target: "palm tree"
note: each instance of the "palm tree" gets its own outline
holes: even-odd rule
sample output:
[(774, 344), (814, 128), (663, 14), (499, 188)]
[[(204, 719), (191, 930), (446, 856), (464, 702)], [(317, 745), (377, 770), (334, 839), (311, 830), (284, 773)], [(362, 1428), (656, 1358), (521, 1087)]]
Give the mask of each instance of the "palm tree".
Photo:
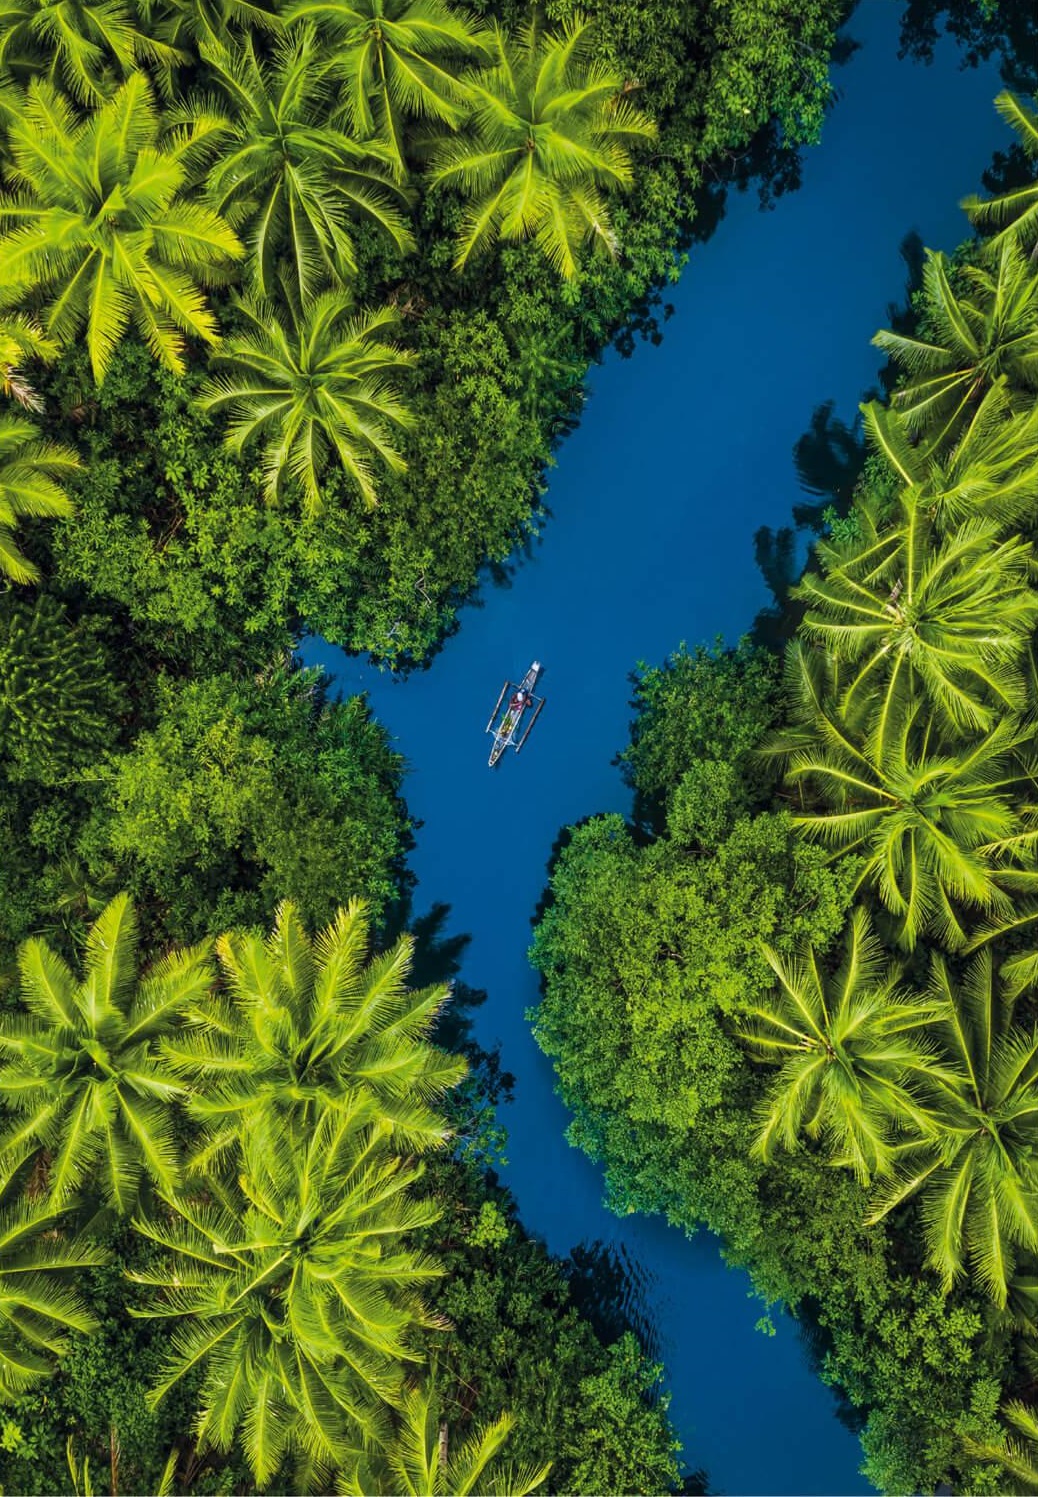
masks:
[(552, 1467), (502, 1468), (496, 1460), (515, 1422), (513, 1415), (503, 1414), (491, 1424), (480, 1428), (460, 1445), (454, 1445), (433, 1384), (426, 1383), (406, 1390), (400, 1401), (398, 1426), (392, 1441), (384, 1450), (364, 1453), (350, 1468), (342, 1472), (337, 1486), (343, 1497), (468, 1497), (471, 1493), (492, 1492), (502, 1497), (526, 1497), (544, 1482)]
[(1023, 1437), (1020, 1441), (1007, 1434), (1001, 1443), (982, 1442), (966, 1437), (963, 1442), (965, 1451), (976, 1459), (997, 1464), (1001, 1469), (998, 1492), (1018, 1494), (1022, 1497), (1029, 1497), (1038, 1490), (1038, 1415), (1034, 1408), (1020, 1401), (1011, 1401), (1004, 1406), (1002, 1412), (1014, 1432)]
[(219, 157), (208, 175), (208, 197), (216, 212), (243, 232), (251, 251), (253, 279), (259, 296), (270, 296), (276, 291), (279, 260), (287, 260), (301, 303), (310, 299), (322, 278), (347, 279), (357, 268), (350, 226), (350, 213), (363, 215), (387, 232), (402, 252), (414, 246), (383, 152), (376, 146), (362, 146), (328, 122), (332, 107), (331, 86), (322, 68), (313, 30), (306, 28), (276, 45), (271, 63), (261, 62), (251, 35), (231, 52), (206, 52), (209, 69), (228, 100), (233, 120), (230, 131), (222, 137)]
[(876, 704), (880, 717), (893, 712), (905, 691), (921, 693), (953, 736), (991, 728), (997, 716), (1025, 710), (1026, 686), (1021, 662), (1038, 619), (1038, 597), (1030, 584), (1035, 570), (1031, 545), (1016, 537), (998, 543), (996, 524), (975, 518), (942, 535), (916, 487), (900, 490), (892, 513), (879, 517), (876, 504), (856, 506), (859, 535), (853, 540), (818, 540), (815, 551), (822, 571), (809, 570), (791, 595), (810, 605), (801, 625), (801, 636), (816, 642), (848, 666), (839, 708), (851, 720), (867, 704)]
[(1029, 862), (1034, 835), (1024, 831), (1014, 806), (1015, 790), (1034, 773), (1027, 758), (1034, 735), (1016, 719), (1006, 718), (973, 744), (944, 746), (924, 703), (908, 696), (898, 711), (882, 720), (882, 733), (864, 723), (848, 724), (839, 713), (840, 680), (816, 654), (795, 643), (787, 653), (788, 682), (801, 716), (801, 726), (775, 739), (770, 750), (788, 757), (787, 778), (795, 784), (813, 786), (824, 809), (793, 818), (808, 836), (862, 859), (860, 882), (874, 884), (883, 904), (899, 920), (899, 942), (911, 950), (924, 930), (934, 930), (948, 950), (963, 946), (966, 938), (959, 907), (1008, 917), (1014, 908), (1004, 889), (1008, 882), (1021, 891), (1035, 886), (1038, 876), (1015, 866), (1022, 854)]
[(891, 396), (891, 406), (904, 414), (910, 430), (925, 437), (928, 452), (936, 452), (952, 442), (983, 394), (1005, 375), (1013, 390), (1034, 392), (1038, 387), (1038, 277), (1014, 240), (1008, 239), (990, 259), (994, 263), (960, 267), (956, 273), (962, 292), (954, 289), (945, 256), (928, 250), (923, 272), (925, 337), (914, 337), (883, 330), (871, 340), (895, 360), (910, 377)]
[(173, 1028), (185, 1006), (199, 1002), (212, 981), (207, 949), (202, 946), (169, 954), (139, 977), (137, 966), (138, 925), (129, 896), (121, 893), (107, 907), (88, 932), (82, 980), (42, 939), (27, 940), (19, 950), (20, 1012), (8, 1015), (0, 1031), (0, 1099), (11, 1117), (7, 1134), (0, 1142), (0, 1155), (12, 1165), (33, 1154), (43, 1154), (51, 1200), (58, 1204), (87, 1187), (125, 1214), (134, 1209), (143, 1174), (164, 1190), (174, 1187), (180, 1172), (171, 1111), (184, 1090), (159, 1053), (159, 1042)]
[[(963, 200), (962, 206), (974, 224), (986, 232), (997, 230), (990, 243), (998, 247), (1007, 240), (1014, 240), (1033, 255), (1038, 249), (1038, 180), (988, 201), (971, 196)], [(995, 106), (1002, 117), (1018, 134), (1025, 153), (1032, 158), (1038, 158), (1038, 116), (1011, 93), (1005, 90), (995, 99)]]
[(939, 1030), (947, 1058), (930, 1077), (932, 1132), (905, 1146), (896, 1180), (879, 1194), (868, 1222), (876, 1222), (917, 1192), (922, 1198), (922, 1221), (929, 1265), (939, 1273), (946, 1293), (965, 1272), (967, 1259), (979, 1284), (1001, 1309), (1006, 1306), (1017, 1248), (1038, 1249), (1038, 1032), (1012, 1024), (1012, 1006), (994, 980), (990, 949), (972, 959), (960, 984), (954, 983), (944, 957), (934, 955), (930, 994), (945, 1016)]
[(867, 437), (904, 485), (917, 489), (917, 502), (934, 511), (939, 526), (971, 518), (988, 517), (1004, 526), (1015, 525), (1033, 512), (1038, 492), (1038, 401), (1022, 412), (1016, 412), (1003, 374), (987, 390), (969, 416), (953, 448), (938, 461), (930, 449), (915, 446), (905, 415), (874, 402), (861, 406)]
[(559, 34), (544, 33), (536, 23), (524, 26), (513, 40), (497, 25), (492, 34), (492, 67), (465, 76), (472, 97), (473, 119), (464, 136), (441, 143), (433, 155), (432, 185), (456, 187), (471, 202), (462, 225), (456, 264), (459, 269), (498, 240), (533, 240), (561, 276), (570, 280), (577, 274), (580, 249), (585, 240), (614, 256), (618, 247), (603, 193), (629, 187), (633, 179), (631, 145), (654, 136), (654, 124), (621, 96), (621, 78), (586, 59), (589, 24), (575, 20)]
[(16, 583), (26, 584), (39, 580), (39, 570), (21, 551), (15, 539), (15, 527), (21, 519), (28, 517), (58, 518), (70, 516), (74, 509), (59, 480), (79, 469), (78, 456), (68, 447), (41, 439), (37, 427), (24, 417), (0, 413), (0, 573)]
[(57, 345), (45, 335), (35, 320), (23, 314), (0, 311), (0, 392), (20, 404), (23, 408), (37, 412), (43, 409), (43, 400), (25, 377), (23, 364), (30, 359), (49, 364), (58, 355)]
[(0, 260), (5, 266), (7, 304), (40, 297), (46, 333), (66, 344), (83, 330), (95, 377), (100, 383), (132, 319), (157, 358), (176, 372), (184, 369), (184, 332), (215, 343), (218, 327), (198, 287), (226, 279), (230, 265), (245, 253), (234, 233), (209, 207), (185, 199), (190, 159), (218, 127), (215, 120), (200, 119), (165, 146), (159, 142), (159, 120), (147, 79), (134, 74), (100, 109), (82, 121), (48, 83), (32, 82), (23, 111), (10, 129), (10, 176), (20, 191), (0, 198), (0, 221), (8, 230), (0, 238)]
[(149, 64), (166, 71), (185, 59), (171, 47), (136, 26), (129, 8), (120, 0), (6, 0), (0, 15), (0, 76), (46, 74), (53, 84), (61, 80), (78, 101), (91, 106), (103, 103), (121, 79), (131, 74), (136, 67)]
[(409, 121), (421, 118), (456, 130), (465, 117), (466, 90), (457, 77), (457, 65), (483, 53), (482, 30), (440, 0), (298, 0), (285, 11), (286, 25), (309, 19), (317, 24), (335, 58), (331, 70), (341, 86), (342, 110), (347, 131), (364, 142), (377, 138), (388, 148), (398, 180), (406, 176), (405, 149)]
[(161, 37), (184, 57), (207, 51), (232, 50), (241, 45), (241, 36), (257, 31), (277, 35), (284, 33), (276, 0), (136, 0), (136, 8), (149, 34)]
[(54, 1360), (67, 1350), (69, 1332), (90, 1335), (98, 1325), (75, 1289), (75, 1275), (81, 1270), (106, 1263), (109, 1255), (104, 1249), (81, 1238), (66, 1236), (63, 1211), (37, 1201), (16, 1199), (10, 1177), (4, 1183), (0, 1205), (0, 1396), (11, 1400), (54, 1371)]
[(437, 1203), (414, 1193), (422, 1166), (394, 1155), (376, 1106), (358, 1092), (352, 1106), (327, 1110), (306, 1136), (285, 1134), (274, 1119), (250, 1131), (241, 1172), (213, 1199), (213, 1181), (204, 1199), (175, 1198), (177, 1220), (139, 1219), (136, 1229), (168, 1252), (164, 1263), (131, 1276), (159, 1292), (141, 1314), (172, 1320), (171, 1351), (150, 1402), (154, 1405), (186, 1376), (200, 1376), (196, 1429), (201, 1445), (227, 1451), (238, 1436), (254, 1478), (262, 1487), (292, 1453), (321, 1471), (352, 1464), (361, 1451), (388, 1438), (390, 1409), (399, 1398), (405, 1364), (419, 1360), (413, 1333), (431, 1322), (417, 1291), (441, 1271), (405, 1241), (407, 1234), (438, 1220)]
[(239, 307), (247, 328), (228, 337), (216, 355), (217, 363), (230, 366), (234, 372), (211, 378), (201, 391), (204, 409), (229, 409), (232, 417), (226, 441), (236, 453), (258, 437), (266, 438), (263, 461), (268, 499), (274, 500), (288, 478), (300, 487), (306, 507), (313, 512), (322, 506), (320, 479), (329, 462), (335, 458), (369, 504), (376, 502), (372, 456), (397, 473), (407, 466), (393, 445), (393, 428), (406, 429), (413, 419), (392, 388), (391, 377), (411, 366), (414, 356), (379, 336), (398, 321), (393, 309), (356, 312), (348, 291), (327, 291), (298, 312), (264, 303), (246, 302)]
[(926, 1115), (913, 1083), (933, 1065), (929, 1046), (912, 1035), (934, 1019), (933, 1004), (911, 1002), (901, 985), (901, 969), (886, 962), (865, 908), (855, 908), (847, 932), (844, 961), (833, 978), (827, 978), (815, 950), (807, 946), (788, 963), (767, 945), (762, 949), (779, 985), (770, 998), (748, 1009), (750, 1024), (739, 1034), (759, 1057), (782, 1066), (761, 1109), (761, 1128), (753, 1150), (765, 1161), (772, 1157), (776, 1144), (793, 1151), (802, 1135), (824, 1141), (837, 1163), (850, 1165), (861, 1182), (890, 1171), (893, 1131), (913, 1123), (925, 1130)]
[(358, 1092), (370, 1096), (394, 1145), (416, 1154), (445, 1144), (449, 1129), (432, 1104), (465, 1076), (465, 1062), (430, 1045), (427, 1037), (450, 991), (444, 985), (413, 992), (405, 986), (413, 958), (414, 938), (402, 935), (386, 953), (371, 958), (369, 907), (356, 899), (312, 942), (291, 902), (280, 904), (272, 934), (265, 940), (254, 932), (223, 936), (216, 945), (226, 996), (210, 999), (189, 1017), (190, 1028), (167, 1041), (163, 1052), (191, 1089), (191, 1113), (209, 1127), (203, 1157), (220, 1156), (265, 1117), (277, 1118), (286, 1131), (310, 1129), (322, 1110), (352, 1109)]

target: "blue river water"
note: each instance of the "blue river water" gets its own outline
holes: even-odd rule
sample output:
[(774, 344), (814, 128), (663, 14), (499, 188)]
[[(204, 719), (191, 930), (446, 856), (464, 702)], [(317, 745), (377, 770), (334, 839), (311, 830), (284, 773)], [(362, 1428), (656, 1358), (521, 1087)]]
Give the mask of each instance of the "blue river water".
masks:
[[(518, 1197), (523, 1221), (557, 1252), (599, 1238), (621, 1247), (644, 1272), (687, 1464), (707, 1467), (714, 1492), (783, 1494), (866, 1493), (857, 1440), (835, 1417), (833, 1397), (811, 1371), (793, 1323), (780, 1318), (773, 1338), (754, 1330), (762, 1311), (745, 1275), (726, 1268), (713, 1238), (690, 1239), (658, 1220), (615, 1217), (603, 1209), (601, 1171), (565, 1142), (566, 1112), (554, 1094), (552, 1068), (533, 1043), (524, 1014), (539, 994), (527, 957), (531, 918), (546, 881), (546, 864), (560, 828), (597, 811), (631, 809), (612, 757), (628, 740), (630, 671), (637, 661), (658, 662), (683, 640), (738, 639), (767, 598), (751, 545), (757, 527), (785, 525), (801, 493), (790, 454), (817, 404), (830, 398), (848, 423), (881, 362), (869, 341), (905, 288), (899, 242), (913, 228), (934, 248), (952, 249), (968, 228), (957, 206), (1009, 135), (991, 106), (1000, 84), (994, 65), (963, 73), (957, 48), (945, 40), (929, 68), (896, 59), (900, 0), (863, 0), (849, 28), (862, 47), (834, 76), (840, 93), (819, 146), (806, 152), (802, 186), (762, 214), (755, 193), (733, 197), (714, 237), (694, 249), (660, 347), (640, 346), (628, 361), (611, 354), (593, 374), (582, 424), (561, 447), (546, 499), (552, 514), (532, 555), (519, 560), (510, 586), (486, 585), (430, 669), (398, 681), (318, 641), (308, 641), (303, 657), (332, 671), (344, 693), (363, 689), (411, 765), (405, 791), (417, 831), (415, 914), (449, 902), (448, 935), (470, 935), (460, 976), (490, 996), (475, 1018), (476, 1038), (489, 1047), (500, 1041), (503, 1065), (517, 1077), (515, 1102), (503, 1112), (510, 1138), (505, 1178)], [(534, 657), (544, 662), (547, 705), (525, 750), (490, 774), (483, 728), (503, 678), (523, 671)]]

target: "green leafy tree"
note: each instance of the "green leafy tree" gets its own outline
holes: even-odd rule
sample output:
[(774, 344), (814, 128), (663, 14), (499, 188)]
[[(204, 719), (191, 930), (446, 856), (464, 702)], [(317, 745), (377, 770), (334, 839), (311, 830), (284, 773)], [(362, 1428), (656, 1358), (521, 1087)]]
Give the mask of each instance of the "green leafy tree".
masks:
[(465, 117), (466, 90), (458, 79), (459, 64), (482, 51), (482, 32), (472, 21), (439, 0), (298, 0), (286, 10), (286, 24), (313, 19), (326, 39), (333, 58), (332, 71), (341, 89), (342, 110), (346, 127), (359, 140), (379, 139), (388, 148), (398, 178), (406, 176), (405, 157), (412, 120), (427, 120), (456, 129)]
[(880, 1221), (905, 1200), (920, 1194), (922, 1227), (929, 1265), (939, 1273), (946, 1294), (969, 1267), (976, 1282), (1004, 1310), (1019, 1248), (1034, 1253), (1038, 1241), (1038, 1031), (1013, 1023), (1013, 1009), (994, 977), (991, 951), (985, 950), (972, 959), (960, 982), (954, 979), (943, 956), (933, 957), (931, 995), (941, 1011), (942, 1066), (929, 1077), (931, 1129), (926, 1136), (904, 1144), (895, 1181), (879, 1190), (870, 1221)]
[(963, 265), (952, 274), (945, 256), (928, 250), (923, 272), (923, 335), (918, 337), (884, 330), (877, 333), (872, 342), (893, 358), (908, 376), (890, 398), (893, 409), (904, 413), (909, 429), (922, 435), (927, 451), (938, 451), (954, 441), (982, 395), (1004, 375), (1016, 392), (1033, 397), (1038, 384), (1038, 277), (1016, 242), (1010, 239), (978, 265)]
[(998, 716), (1025, 710), (1027, 699), (1023, 659), (1038, 617), (1038, 596), (1031, 585), (1034, 568), (1032, 547), (1019, 536), (1000, 541), (994, 522), (972, 519), (943, 535), (917, 488), (901, 490), (891, 512), (874, 502), (856, 505), (857, 535), (851, 540), (821, 539), (815, 543), (820, 570), (809, 570), (792, 595), (809, 605), (800, 627), (801, 637), (819, 644), (847, 666), (841, 682), (840, 710), (849, 721), (873, 712), (877, 742), (886, 740), (908, 695), (921, 694), (952, 737), (992, 728)]
[(137, 67), (150, 64), (166, 70), (182, 59), (162, 40), (137, 27), (132, 10), (120, 0), (6, 0), (0, 12), (0, 76), (46, 73), (52, 83), (62, 82), (80, 103), (92, 106), (102, 104), (118, 84)]
[(244, 303), (240, 309), (246, 328), (227, 337), (215, 359), (232, 371), (212, 377), (202, 390), (204, 409), (231, 412), (226, 444), (237, 453), (254, 440), (264, 439), (262, 461), (267, 495), (272, 501), (289, 479), (299, 487), (307, 511), (316, 512), (322, 507), (321, 479), (330, 462), (336, 461), (369, 505), (377, 500), (372, 458), (397, 473), (406, 466), (394, 444), (394, 433), (411, 425), (410, 413), (394, 389), (394, 379), (413, 362), (411, 354), (380, 336), (398, 322), (395, 310), (357, 311), (347, 290), (327, 291), (297, 313), (265, 303)]
[(163, 1262), (132, 1277), (157, 1291), (142, 1314), (174, 1321), (169, 1359), (151, 1398), (154, 1404), (185, 1377), (201, 1375), (195, 1431), (201, 1445), (227, 1451), (238, 1437), (255, 1480), (265, 1486), (291, 1454), (320, 1472), (348, 1464), (366, 1447), (384, 1442), (390, 1432), (389, 1409), (399, 1401), (405, 1365), (421, 1360), (415, 1333), (430, 1321), (417, 1292), (440, 1272), (435, 1263), (407, 1243), (407, 1234), (437, 1219), (439, 1206), (415, 1192), (422, 1164), (392, 1152), (377, 1108), (370, 1098), (356, 1094), (352, 1107), (326, 1111), (311, 1128), (287, 1131), (276, 1123), (250, 1131), (239, 1175), (212, 1199), (176, 1198), (174, 1219), (138, 1219), (136, 1229), (167, 1252)]
[(44, 1162), (50, 1199), (57, 1204), (86, 1189), (124, 1214), (134, 1210), (144, 1176), (166, 1190), (179, 1179), (179, 1159), (173, 1124), (173, 1107), (184, 1091), (159, 1051), (158, 1041), (173, 1028), (186, 1004), (200, 1000), (213, 978), (204, 946), (171, 953), (138, 976), (138, 926), (132, 903), (124, 893), (112, 901), (93, 925), (86, 939), (82, 979), (42, 939), (27, 940), (18, 951), (18, 1010), (7, 1017), (0, 1033), (0, 1098), (10, 1117), (0, 1148), (9, 1165), (36, 1154)]
[(160, 142), (160, 122), (147, 78), (136, 72), (98, 109), (82, 119), (49, 84), (32, 81), (23, 107), (9, 129), (9, 178), (17, 191), (0, 198), (0, 260), (5, 264), (7, 302), (41, 299), (46, 333), (65, 344), (84, 332), (95, 379), (103, 380), (115, 349), (132, 321), (154, 354), (171, 370), (184, 371), (185, 333), (215, 343), (218, 327), (199, 287), (223, 281), (244, 250), (230, 227), (210, 208), (188, 197), (190, 152), (200, 150), (218, 122), (201, 117), (165, 145)]
[(352, 1112), (358, 1092), (370, 1097), (394, 1146), (418, 1152), (444, 1144), (449, 1128), (434, 1104), (466, 1074), (465, 1062), (430, 1045), (428, 1034), (449, 994), (444, 985), (412, 992), (405, 984), (413, 958), (414, 938), (402, 935), (385, 954), (370, 955), (370, 917), (368, 903), (355, 899), (311, 942), (294, 904), (280, 904), (271, 936), (243, 933), (224, 936), (216, 943), (226, 997), (209, 999), (190, 1018), (190, 1029), (168, 1041), (164, 1051), (191, 1090), (190, 1112), (207, 1126), (203, 1157), (222, 1156), (266, 1116), (309, 1129), (325, 1109)]
[(951, 950), (966, 943), (962, 912), (1009, 914), (1013, 908), (1005, 884), (1023, 890), (1034, 877), (1014, 865), (1017, 854), (1027, 854), (1029, 842), (1015, 805), (1018, 787), (1030, 774), (1031, 730), (1014, 718), (1001, 719), (988, 733), (967, 745), (942, 742), (925, 702), (910, 697), (882, 737), (842, 719), (837, 705), (841, 692), (815, 651), (796, 645), (787, 653), (789, 685), (803, 724), (777, 736), (772, 748), (788, 756), (787, 776), (791, 785), (813, 789), (823, 808), (795, 816), (795, 823), (808, 837), (861, 858), (859, 884), (874, 884), (883, 904), (898, 920), (898, 940), (910, 950), (930, 930)]
[(395, 1497), (468, 1497), (473, 1493), (492, 1491), (502, 1497), (526, 1497), (544, 1483), (551, 1467), (511, 1469), (497, 1461), (516, 1420), (504, 1414), (459, 1442), (455, 1441), (434, 1387), (424, 1384), (404, 1390), (399, 1410), (397, 1428), (389, 1445), (375, 1455), (362, 1457), (339, 1478), (338, 1489), (345, 1497), (375, 1497), (375, 1493)]
[(270, 63), (262, 61), (252, 36), (229, 51), (206, 51), (208, 70), (226, 97), (232, 118), (230, 130), (221, 137), (219, 156), (207, 175), (207, 192), (214, 210), (242, 233), (250, 249), (252, 277), (260, 297), (277, 296), (280, 269), (284, 262), (295, 301), (306, 303), (327, 277), (344, 281), (358, 270), (350, 218), (362, 215), (387, 233), (402, 252), (414, 245), (383, 153), (376, 145), (362, 145), (330, 123), (334, 96), (313, 29), (306, 27), (277, 42)]
[[(990, 242), (994, 248), (1009, 240), (1017, 242), (1033, 256), (1038, 243), (1038, 180), (986, 201), (974, 196), (967, 197), (962, 204), (974, 224), (984, 231), (996, 231)], [(1025, 153), (1033, 159), (1038, 159), (1038, 115), (1010, 92), (1004, 91), (995, 99), (995, 106), (1001, 116), (1017, 133)]]
[(14, 582), (24, 584), (38, 581), (39, 569), (21, 550), (15, 539), (15, 527), (24, 517), (59, 518), (71, 515), (74, 508), (60, 482), (80, 468), (79, 458), (70, 448), (41, 438), (39, 428), (26, 418), (0, 412), (0, 573)]
[(242, 44), (242, 34), (259, 32), (280, 35), (283, 30), (276, 0), (136, 0), (136, 8), (149, 34), (158, 36), (179, 50), (182, 57), (209, 50), (230, 50)]
[(53, 781), (112, 743), (123, 703), (102, 648), (86, 621), (70, 626), (59, 602), (43, 594), (30, 606), (11, 597), (0, 597), (0, 755), (21, 778)]
[(765, 1161), (773, 1156), (776, 1144), (793, 1151), (802, 1137), (821, 1139), (836, 1163), (849, 1165), (862, 1182), (890, 1172), (895, 1131), (913, 1124), (925, 1131), (928, 1121), (916, 1084), (932, 1065), (932, 1050), (918, 1034), (934, 1017), (933, 1004), (914, 1001), (901, 985), (901, 968), (886, 962), (865, 908), (858, 906), (850, 919), (843, 962), (833, 978), (828, 977), (816, 951), (808, 945), (786, 961), (767, 946), (764, 952), (777, 980), (777, 990), (748, 1009), (751, 1023), (739, 1033), (759, 1057), (781, 1066), (761, 1108), (761, 1128), (754, 1148)]
[(456, 264), (460, 269), (498, 240), (533, 240), (562, 278), (577, 276), (581, 246), (586, 241), (614, 256), (619, 247), (604, 193), (628, 188), (633, 181), (632, 144), (653, 137), (654, 124), (621, 95), (623, 79), (588, 58), (589, 27), (576, 19), (558, 34), (544, 32), (536, 22), (525, 25), (513, 40), (497, 26), (492, 35), (492, 66), (465, 77), (472, 98), (472, 119), (464, 134), (440, 144), (432, 158), (432, 185), (457, 188), (470, 202), (461, 229)]
[(67, 1235), (65, 1211), (34, 1200), (17, 1199), (17, 1182), (7, 1178), (0, 1201), (0, 1396), (11, 1400), (53, 1372), (55, 1360), (67, 1350), (69, 1333), (92, 1334), (98, 1324), (76, 1291), (74, 1279), (81, 1270), (106, 1262), (107, 1251), (81, 1237)]

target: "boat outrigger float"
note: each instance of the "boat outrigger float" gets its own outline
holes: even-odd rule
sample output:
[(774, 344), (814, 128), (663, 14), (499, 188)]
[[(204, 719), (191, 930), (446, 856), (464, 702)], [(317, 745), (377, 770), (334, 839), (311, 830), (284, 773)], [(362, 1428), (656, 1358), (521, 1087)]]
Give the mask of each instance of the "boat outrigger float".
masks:
[[(544, 704), (544, 699), (533, 692), (542, 668), (538, 661), (534, 661), (520, 683), (505, 681), (485, 731), (495, 734), (489, 758), (489, 766), (494, 767), (507, 747), (511, 746), (518, 752), (524, 744)], [(507, 699), (503, 716), (498, 721), (498, 715)]]

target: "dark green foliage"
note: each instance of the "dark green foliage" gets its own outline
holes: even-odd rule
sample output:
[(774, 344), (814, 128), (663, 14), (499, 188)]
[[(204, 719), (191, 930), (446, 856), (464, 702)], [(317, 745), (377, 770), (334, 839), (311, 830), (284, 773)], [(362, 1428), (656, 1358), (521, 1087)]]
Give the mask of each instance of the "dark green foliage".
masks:
[(163, 924), (181, 938), (239, 923), (266, 922), (286, 890), (292, 890), (307, 923), (322, 923), (352, 895), (365, 895), (380, 915), (398, 894), (402, 856), (408, 841), (406, 813), (399, 797), (400, 763), (361, 698), (329, 703), (320, 673), (278, 669), (262, 680), (220, 675), (189, 682), (159, 679), (157, 721), (119, 761), (80, 843), (92, 867), (111, 861), (126, 871), (131, 888), (164, 907)]
[(657, 821), (670, 797), (688, 783), (683, 798), (698, 797), (697, 783), (731, 773), (733, 802), (746, 810), (763, 803), (771, 779), (763, 763), (754, 760), (752, 754), (776, 720), (780, 701), (780, 672), (774, 656), (742, 640), (735, 650), (726, 651), (719, 641), (713, 651), (699, 645), (690, 653), (684, 645), (660, 667), (641, 666), (634, 680), (636, 716), (632, 724), (630, 743), (620, 756), (626, 778), (636, 792), (639, 819)]
[(85, 618), (71, 625), (60, 603), (49, 595), (40, 595), (31, 603), (10, 592), (0, 595), (0, 761), (6, 760), (7, 773), (20, 779), (51, 783), (110, 748), (118, 733), (125, 701), (113, 675), (95, 622)]
[(606, 1347), (572, 1301), (564, 1264), (523, 1231), (510, 1195), (471, 1166), (433, 1161), (427, 1178), (445, 1203), (445, 1214), (431, 1242), (448, 1272), (429, 1297), (432, 1305), (450, 1318), (451, 1329), (434, 1337), (441, 1367), (452, 1375), (456, 1387), (451, 1415), (462, 1434), (475, 1409), (510, 1408), (517, 1420), (507, 1448), (510, 1460), (523, 1465), (554, 1461), (545, 1491), (565, 1493), (635, 1492), (649, 1494), (667, 1492), (677, 1480), (676, 1446), (666, 1415), (667, 1400), (655, 1396), (660, 1369), (650, 1365), (630, 1332)]

